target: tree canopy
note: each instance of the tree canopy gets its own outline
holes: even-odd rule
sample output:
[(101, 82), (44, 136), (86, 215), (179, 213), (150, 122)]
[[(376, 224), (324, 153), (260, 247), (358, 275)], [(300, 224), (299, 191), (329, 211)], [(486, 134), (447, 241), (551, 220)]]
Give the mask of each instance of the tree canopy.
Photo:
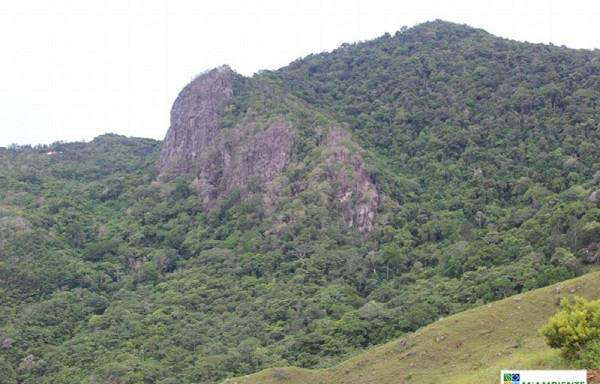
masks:
[[(600, 53), (504, 40), (470, 27), (437, 21), (365, 42), (344, 45), (332, 52), (310, 55), (276, 71), (265, 71), (250, 78), (238, 77), (220, 128), (223, 143), (236, 143), (244, 154), (254, 154), (231, 129), (241, 122), (250, 127), (266, 125), (282, 115), (297, 128), (289, 164), (265, 186), (248, 179), (244, 187), (228, 184), (208, 206), (202, 202), (192, 174), (160, 179), (156, 165), (162, 142), (103, 134), (91, 142), (0, 148), (0, 361), (1, 379), (8, 383), (186, 383), (211, 382), (273, 366), (325, 367), (362, 349), (411, 332), (443, 316), (580, 275), (600, 263), (600, 137), (598, 107)], [(376, 201), (376, 218), (364, 232), (350, 225), (358, 217), (346, 213)]]

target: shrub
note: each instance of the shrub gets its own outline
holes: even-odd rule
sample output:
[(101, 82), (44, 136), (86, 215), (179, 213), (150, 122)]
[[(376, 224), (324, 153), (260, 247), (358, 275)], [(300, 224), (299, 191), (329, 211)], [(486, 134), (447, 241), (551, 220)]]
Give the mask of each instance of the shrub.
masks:
[(561, 307), (564, 308), (548, 320), (550, 321), (540, 329), (541, 334), (545, 336), (547, 344), (553, 348), (559, 348), (564, 357), (570, 360), (579, 358), (581, 353), (587, 350), (592, 344), (595, 345), (600, 341), (600, 300), (590, 302), (577, 296), (573, 304), (569, 303), (566, 299), (561, 300)]

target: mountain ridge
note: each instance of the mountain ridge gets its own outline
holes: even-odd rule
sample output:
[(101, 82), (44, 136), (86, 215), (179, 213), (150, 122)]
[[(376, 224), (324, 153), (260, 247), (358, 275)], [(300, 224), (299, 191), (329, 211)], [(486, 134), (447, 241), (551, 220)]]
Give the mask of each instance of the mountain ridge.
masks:
[(328, 368), (360, 351), (412, 333), (443, 317), (579, 276), (596, 268), (600, 258), (600, 139), (598, 103), (600, 86), (600, 52), (511, 42), (470, 27), (434, 21), (370, 41), (344, 46), (332, 52), (304, 57), (279, 70), (243, 77), (225, 67), (205, 72), (188, 84), (173, 104), (171, 125), (164, 142), (104, 135), (88, 143), (57, 143), (51, 146), (0, 149), (0, 368), (10, 384), (150, 382), (160, 384), (212, 382), (277, 366)]

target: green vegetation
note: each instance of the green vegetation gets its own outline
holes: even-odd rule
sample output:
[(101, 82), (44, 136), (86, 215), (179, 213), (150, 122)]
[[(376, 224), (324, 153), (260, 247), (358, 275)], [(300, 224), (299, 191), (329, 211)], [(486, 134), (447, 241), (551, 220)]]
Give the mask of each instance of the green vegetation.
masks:
[(561, 301), (562, 310), (552, 317), (547, 324), (542, 327), (541, 332), (546, 338), (548, 345), (551, 347), (560, 349), (563, 356), (568, 359), (574, 360), (585, 356), (586, 360), (594, 359), (596, 363), (600, 363), (600, 350), (598, 347), (600, 344), (600, 300), (589, 302), (582, 298), (576, 297), (573, 305), (566, 300)]
[[(282, 114), (298, 128), (290, 165), (272, 181), (266, 194), (249, 182), (245, 190), (233, 187), (209, 207), (201, 203), (190, 174), (156, 181), (160, 142), (106, 135), (89, 142), (0, 149), (0, 368), (6, 383), (208, 383), (273, 367), (325, 368), (360, 352), (399, 337), (412, 345), (417, 334), (427, 334), (427, 342), (446, 345), (444, 352), (469, 350), (442, 343), (469, 343), (468, 334), (503, 340), (496, 350), (485, 343), (462, 356), (474, 374), (504, 359), (506, 347), (519, 343), (524, 346), (514, 351), (536, 351), (542, 336), (531, 336), (551, 314), (556, 296), (532, 292), (533, 325), (521, 325), (521, 342), (508, 335), (516, 325), (501, 317), (458, 322), (451, 338), (444, 328), (416, 331), (432, 322), (472, 308), (579, 276), (597, 268), (600, 258), (600, 136), (598, 108), (600, 52), (510, 42), (469, 27), (436, 21), (360, 44), (344, 45), (331, 53), (308, 56), (279, 70), (240, 80), (222, 123), (223, 136), (240, 120), (256, 126)], [(369, 232), (357, 232), (343, 215), (344, 203), (335, 193), (335, 183), (362, 181), (357, 173), (365, 173), (377, 189), (377, 197), (358, 196), (359, 202), (377, 199), (377, 218)], [(415, 368), (389, 372), (389, 377), (404, 377), (428, 366), (429, 346), (412, 355), (400, 345), (395, 351)], [(327, 128), (334, 126), (349, 131), (346, 147), (325, 148), (321, 145)], [(300, 377), (305, 370), (278, 370), (278, 376)], [(589, 288), (580, 288), (577, 293), (594, 300), (598, 295)], [(510, 299), (497, 304), (512, 310), (520, 305)], [(363, 362), (363, 367), (386, 363), (383, 359)], [(480, 312), (464, 312), (465, 319)]]
[[(320, 384), (347, 383), (401, 383), (411, 384), (440, 382), (458, 384), (497, 383), (501, 369), (580, 369), (580, 365), (575, 362), (564, 360), (557, 351), (549, 348), (538, 330), (558, 308), (558, 301), (578, 295), (592, 300), (600, 298), (599, 271), (579, 278), (495, 302), (442, 319), (418, 331), (381, 346), (360, 354), (338, 365), (327, 369), (299, 371), (295, 368), (273, 368), (245, 377), (234, 377), (226, 383), (249, 384), (274, 384), (281, 383), (298, 384), (307, 383)], [(584, 367), (598, 370), (600, 366), (596, 360), (596, 364)]]

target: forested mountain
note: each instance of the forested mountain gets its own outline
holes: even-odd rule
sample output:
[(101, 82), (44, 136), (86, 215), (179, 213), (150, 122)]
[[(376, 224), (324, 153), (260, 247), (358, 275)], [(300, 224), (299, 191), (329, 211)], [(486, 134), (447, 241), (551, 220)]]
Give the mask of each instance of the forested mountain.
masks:
[(509, 41), (470, 27), (436, 20), (364, 43), (345, 44), (333, 52), (307, 56), (277, 71), (265, 71), (247, 79), (225, 66), (203, 73), (183, 89), (171, 110), (171, 126), (163, 142), (106, 135), (89, 142), (0, 149), (0, 383), (206, 383), (272, 366), (324, 367), (367, 347), (390, 340), (458, 311), (577, 276), (597, 267), (600, 261), (600, 133), (599, 126), (600, 52)]

